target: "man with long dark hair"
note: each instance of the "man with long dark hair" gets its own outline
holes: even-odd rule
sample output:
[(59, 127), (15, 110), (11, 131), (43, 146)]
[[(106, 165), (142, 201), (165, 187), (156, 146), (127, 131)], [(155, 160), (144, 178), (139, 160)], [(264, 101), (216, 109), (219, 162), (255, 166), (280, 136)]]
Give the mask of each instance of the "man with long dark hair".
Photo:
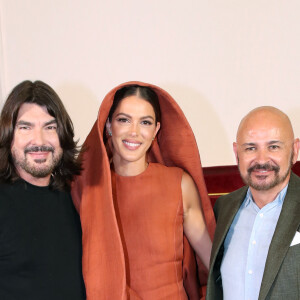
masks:
[(81, 232), (79, 218), (73, 206), (69, 190), (73, 176), (79, 174), (81, 170), (81, 162), (76, 158), (79, 150), (74, 139), (74, 132), (72, 122), (59, 97), (51, 87), (40, 81), (24, 81), (15, 87), (8, 97), (1, 112), (0, 123), (0, 299), (40, 299), (57, 299), (65, 300), (85, 299), (84, 285), (81, 273)]

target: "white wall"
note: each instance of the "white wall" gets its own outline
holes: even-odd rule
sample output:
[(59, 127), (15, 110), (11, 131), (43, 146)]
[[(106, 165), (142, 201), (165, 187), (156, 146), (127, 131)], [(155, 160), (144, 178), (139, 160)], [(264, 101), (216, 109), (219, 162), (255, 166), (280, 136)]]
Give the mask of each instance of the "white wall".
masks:
[(299, 19), (300, 1), (260, 0), (191, 0), (187, 1), (177, 0), (170, 1), (162, 0), (143, 1), (137, 0), (53, 0), (49, 1), (35, 0), (0, 0), (1, 17), (0, 72), (1, 91), (4, 98), (17, 83), (26, 79), (40, 79), (51, 85), (61, 96), (74, 122), (77, 137), (83, 141), (95, 120), (100, 103), (107, 92), (119, 83), (130, 80), (138, 80), (152, 83), (164, 88), (173, 95), (185, 113), (195, 133), (204, 166), (231, 164), (235, 163), (231, 145), (240, 119), (252, 108), (262, 105), (274, 105), (286, 112), (292, 119), (296, 135), (300, 136), (300, 100), (300, 59), (300, 24)]
[[(5, 86), (4, 82), (5, 74), (4, 62), (3, 45), (3, 41), (2, 36), (3, 32), (2, 19), (2, 5), (0, 7), (0, 107), (2, 107), (2, 102), (3, 102), (6, 95), (6, 94), (4, 91), (4, 86)], [(1, 2), (0, 3), (2, 4)]]

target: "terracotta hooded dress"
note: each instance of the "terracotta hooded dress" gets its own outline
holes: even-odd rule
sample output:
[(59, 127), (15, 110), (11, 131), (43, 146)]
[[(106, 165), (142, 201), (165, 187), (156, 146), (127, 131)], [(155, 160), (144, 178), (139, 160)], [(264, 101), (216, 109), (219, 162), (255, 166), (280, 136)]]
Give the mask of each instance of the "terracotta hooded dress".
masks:
[[(188, 242), (182, 233), (182, 203), (180, 185), (183, 169), (191, 175), (197, 186), (201, 199), (201, 205), (211, 238), (215, 227), (215, 222), (211, 204), (206, 191), (198, 149), (193, 133), (182, 111), (170, 95), (159, 87), (141, 82), (127, 82), (111, 90), (104, 99), (99, 110), (98, 118), (84, 144), (87, 150), (83, 153), (83, 173), (75, 179), (72, 189), (73, 201), (80, 214), (83, 236), (83, 275), (86, 287), (87, 300), (108, 299), (112, 300), (139, 299), (187, 299), (204, 299), (207, 274), (201, 262), (197, 272), (195, 255)], [(107, 153), (106, 140), (104, 133), (105, 125), (115, 92), (122, 87), (132, 84), (151, 87), (158, 95), (161, 111), (161, 127), (148, 153), (149, 166), (144, 172), (136, 177), (122, 177), (110, 170), (109, 154)], [(158, 198), (163, 190), (162, 181), (171, 196)], [(153, 190), (156, 183), (161, 188), (155, 195), (146, 191)], [(168, 218), (173, 221), (168, 232)], [(172, 235), (172, 242), (168, 242), (168, 237)]]

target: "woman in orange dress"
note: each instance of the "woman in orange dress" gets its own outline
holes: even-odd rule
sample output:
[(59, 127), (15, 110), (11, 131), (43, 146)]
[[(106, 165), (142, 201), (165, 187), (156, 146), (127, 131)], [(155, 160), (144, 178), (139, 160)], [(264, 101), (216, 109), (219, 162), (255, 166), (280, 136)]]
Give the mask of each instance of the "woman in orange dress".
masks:
[[(211, 238), (214, 227), (214, 217), (205, 186), (197, 147), (192, 131), (181, 110), (169, 94), (155, 86), (138, 82), (130, 82), (117, 87), (106, 96), (102, 103), (97, 120), (85, 143), (86, 150), (83, 154), (84, 170), (74, 183), (72, 193), (74, 202), (80, 213), (83, 233), (83, 272), (88, 300), (111, 299), (117, 300), (136, 299), (154, 300), (159, 299), (204, 299), (204, 290), (199, 287), (205, 283), (205, 267), (208, 269), (211, 246)], [(195, 257), (189, 243), (203, 263), (198, 260), (199, 272), (196, 272)]]

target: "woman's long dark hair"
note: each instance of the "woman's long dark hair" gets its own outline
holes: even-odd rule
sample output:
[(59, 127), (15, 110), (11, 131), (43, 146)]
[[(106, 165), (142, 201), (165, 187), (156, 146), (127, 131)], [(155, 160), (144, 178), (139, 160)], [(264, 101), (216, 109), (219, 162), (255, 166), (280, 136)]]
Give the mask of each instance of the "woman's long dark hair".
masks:
[(134, 84), (135, 85), (128, 85), (123, 87), (116, 92), (114, 98), (113, 103), (109, 112), (108, 118), (111, 123), (113, 113), (114, 113), (120, 102), (125, 98), (131, 96), (136, 96), (150, 103), (153, 108), (155, 115), (155, 123), (160, 122), (161, 122), (161, 113), (160, 109), (159, 100), (157, 94), (149, 87), (142, 86)]
[(2, 109), (0, 120), (0, 181), (5, 182), (12, 182), (20, 178), (14, 165), (11, 154), (11, 147), (14, 135), (14, 131), (17, 118), (20, 107), (25, 103), (30, 103), (45, 107), (50, 115), (56, 119), (57, 125), (57, 130), (61, 147), (63, 151), (62, 159), (53, 171), (53, 175), (50, 184), (51, 188), (61, 190), (69, 189), (73, 176), (80, 174), (81, 168), (81, 161), (77, 159), (80, 150), (74, 138), (74, 130), (72, 122), (62, 102), (59, 97), (53, 89), (42, 81), (23, 81), (15, 87), (9, 95)]

